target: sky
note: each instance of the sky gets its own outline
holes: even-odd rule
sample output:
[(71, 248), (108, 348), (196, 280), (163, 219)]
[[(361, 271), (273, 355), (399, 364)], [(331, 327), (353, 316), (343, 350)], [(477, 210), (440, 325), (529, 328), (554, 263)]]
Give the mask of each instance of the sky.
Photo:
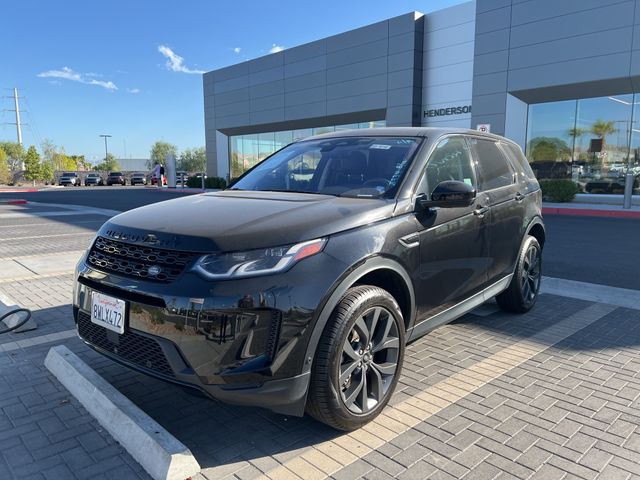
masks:
[(204, 146), (204, 113), (201, 73), (244, 61), (416, 10), (425, 13), (464, 2), (460, 0), (327, 0), (310, 2), (298, 0), (266, 1), (233, 0), (130, 1), (112, 0), (108, 2), (20, 0), (2, 3), (3, 21), (0, 33), (0, 141), (16, 141), (15, 117), (12, 96), (14, 86), (19, 90), (23, 129), (23, 144), (39, 147), (42, 141), (47, 138), (70, 154), (85, 155), (88, 160), (98, 163), (104, 156), (104, 141), (99, 134), (110, 134), (109, 151), (119, 158), (148, 158), (151, 144), (158, 139), (177, 144), (179, 149)]

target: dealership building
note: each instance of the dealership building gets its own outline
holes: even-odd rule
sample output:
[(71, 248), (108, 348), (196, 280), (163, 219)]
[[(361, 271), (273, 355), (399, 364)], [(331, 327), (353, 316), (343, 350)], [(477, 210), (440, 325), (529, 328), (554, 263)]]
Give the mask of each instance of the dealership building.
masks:
[(208, 175), (235, 177), (290, 141), (329, 131), (376, 126), (444, 126), (486, 129), (513, 139), (522, 146), (539, 178), (572, 178), (593, 193), (616, 193), (626, 169), (640, 176), (640, 124), (640, 0), (476, 0), (427, 14), (413, 12), (207, 73), (203, 77)]

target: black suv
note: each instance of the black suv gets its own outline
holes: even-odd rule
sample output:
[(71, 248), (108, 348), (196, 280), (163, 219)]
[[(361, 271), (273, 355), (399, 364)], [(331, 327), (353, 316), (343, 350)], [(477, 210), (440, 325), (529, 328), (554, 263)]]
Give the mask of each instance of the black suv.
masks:
[(539, 185), (519, 147), (503, 137), (466, 130), (426, 128), (384, 128), (331, 133), (292, 143), (249, 170), (225, 191), (190, 196), (150, 205), (118, 215), (105, 224), (78, 265), (74, 294), (74, 313), (80, 337), (93, 348), (116, 361), (155, 377), (200, 389), (215, 398), (234, 403), (266, 407), (282, 414), (301, 415), (305, 412), (337, 429), (352, 430), (373, 419), (385, 407), (399, 379), (406, 343), (466, 313), (494, 296), (505, 311), (526, 312), (535, 304), (541, 280), (541, 254), (545, 239)]

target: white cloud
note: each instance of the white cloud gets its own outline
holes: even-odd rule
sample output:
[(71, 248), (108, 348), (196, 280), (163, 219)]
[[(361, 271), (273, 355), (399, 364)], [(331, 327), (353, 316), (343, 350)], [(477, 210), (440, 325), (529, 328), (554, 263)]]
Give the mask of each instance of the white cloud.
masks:
[(136, 88), (128, 88), (126, 89), (127, 93), (136, 94), (140, 93), (140, 89)]
[(95, 74), (82, 74), (74, 71), (68, 67), (64, 66), (61, 70), (50, 70), (37, 74), (38, 77), (49, 78), (58, 78), (77, 82), (90, 85), (94, 85), (102, 87), (108, 90), (118, 90), (117, 86), (113, 82), (109, 81), (95, 80), (97, 79), (89, 77), (97, 75)]
[(285, 47), (278, 45), (274, 43), (271, 48), (270, 47), (269, 53), (276, 53), (281, 51), (284, 50)]
[(158, 46), (158, 50), (167, 60), (165, 65), (170, 71), (192, 74), (202, 74), (206, 72), (202, 70), (190, 69), (184, 65), (184, 58), (176, 54), (173, 50), (168, 47), (164, 45)]
[(239, 54), (241, 51), (241, 47), (237, 47), (233, 48), (234, 53)]

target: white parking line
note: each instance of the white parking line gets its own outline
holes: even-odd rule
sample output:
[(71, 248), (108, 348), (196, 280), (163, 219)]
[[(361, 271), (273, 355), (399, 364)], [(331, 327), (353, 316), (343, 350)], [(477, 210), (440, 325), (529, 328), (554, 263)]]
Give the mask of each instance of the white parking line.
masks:
[(19, 240), (23, 240), (43, 238), (64, 237), (68, 236), (89, 235), (95, 235), (94, 231), (89, 232), (80, 232), (60, 234), (38, 235), (34, 236), (16, 237), (1, 239), (0, 238), (0, 242), (5, 242)]
[(543, 277), (541, 285), (541, 293), (545, 293), (588, 301), (608, 304), (626, 308), (640, 310), (640, 291), (616, 287), (551, 277)]

